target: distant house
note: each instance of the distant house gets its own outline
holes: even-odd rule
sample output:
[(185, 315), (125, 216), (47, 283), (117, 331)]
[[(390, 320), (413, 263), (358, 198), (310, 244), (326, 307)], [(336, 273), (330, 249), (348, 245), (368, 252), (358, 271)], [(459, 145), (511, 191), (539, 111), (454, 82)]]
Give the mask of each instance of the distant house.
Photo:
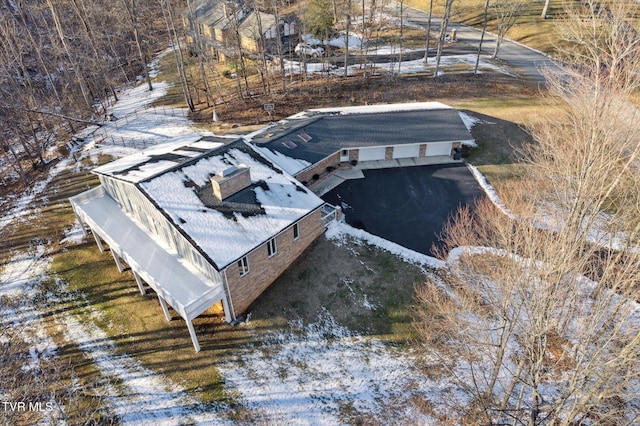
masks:
[(307, 183), (331, 170), (348, 163), (386, 161), (403, 160), (403, 165), (413, 159), (429, 157), (436, 161), (440, 158), (449, 160), (464, 144), (473, 144), (474, 140), (456, 109), (438, 102), (427, 102), (357, 107), (330, 108), (310, 110), (295, 115), (271, 127), (251, 140), (258, 149), (302, 182)]
[(193, 2), (191, 8), (183, 11), (182, 15), (184, 26), (187, 32), (187, 39), (193, 44), (199, 41), (201, 45), (197, 48), (207, 48), (213, 57), (220, 61), (236, 57), (239, 47), (244, 55), (255, 56), (264, 49), (266, 53), (275, 53), (278, 34), (284, 39), (293, 34), (295, 26), (293, 23), (288, 23), (281, 19), (277, 23), (275, 15), (255, 10), (245, 7), (243, 3), (232, 0), (198, 0)]
[(185, 319), (197, 352), (199, 346), (192, 323), (193, 319), (215, 304), (221, 301), (228, 322), (232, 321), (250, 305), (324, 230), (323, 201), (288, 174), (273, 164), (241, 139), (224, 144), (228, 139), (196, 137), (158, 146), (94, 169), (101, 182), (100, 186), (72, 198), (71, 203), (81, 224), (91, 230), (99, 247), (103, 249), (102, 241), (107, 242), (120, 271), (123, 260), (130, 266), (141, 292), (145, 292), (144, 282), (156, 291), (165, 315), (170, 319), (167, 303)]
[(141, 292), (145, 292), (145, 283), (155, 291), (166, 317), (170, 320), (167, 303), (185, 319), (195, 348), (200, 349), (191, 321), (218, 302), (222, 304), (227, 322), (233, 322), (323, 232), (327, 223), (339, 216), (339, 209), (326, 204), (305, 186), (336, 169), (382, 162), (384, 167), (404, 166), (428, 157), (434, 162), (447, 162), (463, 144), (473, 143), (473, 139), (456, 110), (440, 103), (414, 103), (314, 110), (298, 114), (266, 128), (250, 141), (197, 136), (183, 137), (95, 168), (102, 185), (71, 198), (72, 205), (80, 223), (91, 231), (100, 249), (107, 243), (118, 267), (122, 272), (122, 260), (130, 266)]

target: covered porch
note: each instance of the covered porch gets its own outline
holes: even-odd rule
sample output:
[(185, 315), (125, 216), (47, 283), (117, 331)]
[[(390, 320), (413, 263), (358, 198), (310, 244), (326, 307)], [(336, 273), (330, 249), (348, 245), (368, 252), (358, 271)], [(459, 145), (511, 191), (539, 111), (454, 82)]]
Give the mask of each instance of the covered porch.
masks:
[(122, 261), (126, 262), (131, 269), (141, 293), (145, 294), (144, 281), (156, 292), (167, 322), (172, 319), (167, 305), (171, 306), (186, 322), (195, 350), (200, 352), (200, 347), (192, 321), (201, 314), (219, 301), (222, 301), (227, 321), (231, 321), (223, 282), (215, 282), (203, 275), (174, 252), (170, 251), (153, 238), (126, 215), (112, 198), (105, 194), (104, 189), (100, 186), (71, 198), (73, 209), (86, 235), (88, 226), (100, 250), (104, 251), (103, 241), (107, 243), (120, 273), (124, 270)]

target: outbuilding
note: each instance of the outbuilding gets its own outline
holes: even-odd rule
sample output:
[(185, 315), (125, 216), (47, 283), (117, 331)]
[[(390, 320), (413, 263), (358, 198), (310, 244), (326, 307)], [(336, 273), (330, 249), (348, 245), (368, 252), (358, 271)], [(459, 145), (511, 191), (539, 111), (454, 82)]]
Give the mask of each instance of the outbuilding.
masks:
[(436, 164), (440, 158), (443, 162), (449, 162), (463, 145), (474, 145), (474, 140), (456, 109), (438, 102), (423, 102), (384, 105), (315, 109), (294, 115), (278, 123), (252, 138), (252, 142), (267, 156), (279, 164), (303, 183), (309, 183), (322, 174), (346, 164), (387, 161), (391, 168), (394, 160), (415, 159), (430, 157)]

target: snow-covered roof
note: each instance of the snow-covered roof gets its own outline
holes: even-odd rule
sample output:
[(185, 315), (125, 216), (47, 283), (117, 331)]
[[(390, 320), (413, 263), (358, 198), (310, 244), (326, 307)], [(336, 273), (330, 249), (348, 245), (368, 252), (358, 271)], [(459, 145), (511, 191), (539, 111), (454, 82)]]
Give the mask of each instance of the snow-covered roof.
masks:
[(453, 109), (453, 107), (447, 105), (439, 102), (413, 102), (409, 103), (382, 104), (374, 105), (355, 106), (339, 107), (333, 107), (313, 109), (306, 110), (291, 117), (296, 118), (307, 117), (319, 114), (338, 114), (342, 115), (357, 114), (386, 113), (390, 112), (411, 111), (437, 110), (448, 109)]
[(175, 138), (172, 142), (152, 146), (138, 153), (124, 157), (94, 169), (94, 173), (113, 177), (130, 182), (136, 183), (162, 173), (195, 158), (232, 140), (214, 137), (203, 137), (197, 134), (190, 134)]
[[(222, 269), (273, 237), (323, 204), (322, 200), (288, 174), (263, 157), (245, 142), (238, 140), (171, 168), (167, 168), (160, 174), (154, 173), (147, 179), (138, 181), (138, 187), (169, 217), (172, 222), (214, 262), (218, 269)], [(213, 198), (210, 177), (233, 166), (249, 167), (252, 182), (248, 187), (221, 201)], [(125, 166), (136, 161), (123, 162)], [(130, 172), (137, 176), (139, 172)]]

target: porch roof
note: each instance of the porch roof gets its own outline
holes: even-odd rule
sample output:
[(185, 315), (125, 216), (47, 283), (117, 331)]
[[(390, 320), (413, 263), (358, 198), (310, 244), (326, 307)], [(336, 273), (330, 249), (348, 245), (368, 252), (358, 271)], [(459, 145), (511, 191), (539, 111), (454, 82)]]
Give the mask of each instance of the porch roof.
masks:
[(110, 197), (105, 194), (101, 186), (70, 199), (79, 218), (107, 243), (112, 251), (118, 255), (152, 288), (188, 322), (225, 297), (223, 282), (214, 282), (195, 269), (174, 252), (170, 251), (152, 238), (121, 210), (117, 203)]

